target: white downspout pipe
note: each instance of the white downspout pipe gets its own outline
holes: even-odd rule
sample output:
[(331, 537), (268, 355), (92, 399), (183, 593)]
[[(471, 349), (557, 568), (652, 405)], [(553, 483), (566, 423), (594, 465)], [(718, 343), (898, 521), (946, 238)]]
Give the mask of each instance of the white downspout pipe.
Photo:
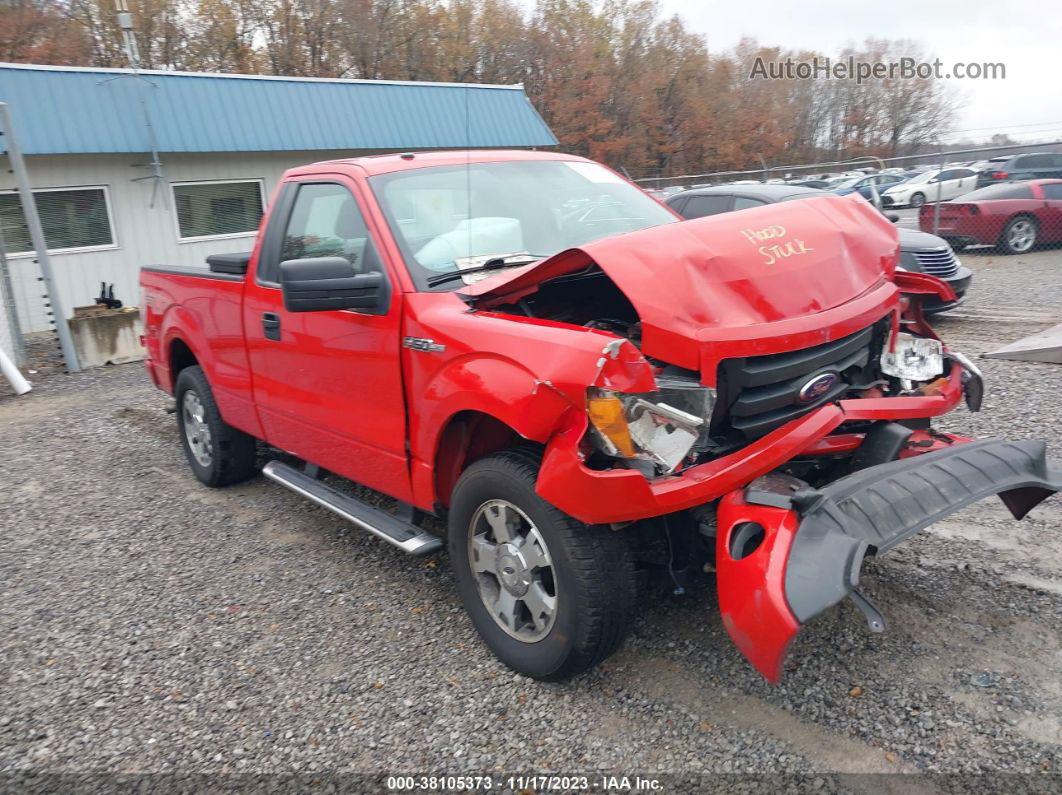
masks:
[(4, 351), (0, 349), (0, 371), (10, 384), (17, 395), (25, 394), (31, 390), (31, 384), (27, 381)]

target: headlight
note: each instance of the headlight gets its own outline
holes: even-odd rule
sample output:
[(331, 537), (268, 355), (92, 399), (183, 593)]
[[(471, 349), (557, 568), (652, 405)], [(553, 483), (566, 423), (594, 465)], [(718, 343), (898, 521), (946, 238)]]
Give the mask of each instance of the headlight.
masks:
[(943, 346), (939, 340), (917, 337), (901, 332), (897, 337), (894, 351), (884, 351), (880, 358), (881, 369), (884, 373), (906, 381), (922, 382), (931, 380), (942, 374), (944, 368), (943, 359)]
[(678, 469), (698, 442), (705, 437), (715, 398), (715, 391), (690, 379), (662, 376), (657, 379), (658, 391), (648, 394), (625, 394), (594, 388), (588, 390), (587, 409), (594, 440), (601, 451), (618, 458), (652, 461), (659, 473), (670, 474)]

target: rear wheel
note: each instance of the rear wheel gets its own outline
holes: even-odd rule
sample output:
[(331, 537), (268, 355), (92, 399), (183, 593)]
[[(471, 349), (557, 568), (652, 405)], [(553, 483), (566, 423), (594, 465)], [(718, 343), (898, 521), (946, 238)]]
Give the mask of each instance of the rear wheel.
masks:
[(624, 640), (635, 606), (638, 586), (626, 536), (605, 527), (585, 525), (555, 508), (534, 494), (539, 458), (529, 451), (513, 450), (494, 455), (472, 464), (462, 475), (454, 490), (449, 516), (449, 549), (458, 589), (470, 619), (487, 645), (503, 663), (523, 674), (545, 680), (563, 679), (591, 668), (615, 651)]
[(1018, 216), (1009, 221), (1002, 232), (999, 243), (1000, 248), (1007, 254), (1020, 254), (1029, 252), (1036, 244), (1038, 237), (1038, 226), (1035, 220), (1028, 216)]
[(194, 474), (204, 484), (213, 487), (228, 485), (251, 477), (256, 471), (256, 441), (253, 437), (226, 424), (222, 419), (206, 377), (199, 365), (182, 369), (176, 381), (177, 422), (183, 448)]

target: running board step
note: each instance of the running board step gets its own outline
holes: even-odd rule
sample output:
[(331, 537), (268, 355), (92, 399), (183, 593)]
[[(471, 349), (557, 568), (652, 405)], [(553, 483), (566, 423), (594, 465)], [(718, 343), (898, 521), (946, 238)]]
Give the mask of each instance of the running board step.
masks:
[(421, 556), (433, 553), (441, 549), (443, 545), (442, 540), (409, 523), (376, 508), (350, 495), (345, 494), (306, 474), (281, 462), (273, 460), (267, 463), (262, 471), (265, 476), (323, 507), (414, 556)]

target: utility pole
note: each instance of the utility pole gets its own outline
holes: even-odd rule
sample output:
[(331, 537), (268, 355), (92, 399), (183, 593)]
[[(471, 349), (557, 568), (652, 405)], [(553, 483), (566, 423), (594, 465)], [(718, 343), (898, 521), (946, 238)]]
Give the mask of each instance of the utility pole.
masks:
[(41, 272), (46, 294), (51, 306), (52, 317), (68, 372), (78, 372), (80, 368), (61, 298), (55, 281), (47, 246), (24, 161), (13, 130), (9, 106), (0, 101), (0, 128), (15, 177), (24, 217)]
[(127, 0), (116, 0), (115, 5), (117, 12), (117, 20), (122, 31), (124, 47), (134, 75), (140, 68), (140, 56), (133, 28), (132, 15), (129, 10)]

